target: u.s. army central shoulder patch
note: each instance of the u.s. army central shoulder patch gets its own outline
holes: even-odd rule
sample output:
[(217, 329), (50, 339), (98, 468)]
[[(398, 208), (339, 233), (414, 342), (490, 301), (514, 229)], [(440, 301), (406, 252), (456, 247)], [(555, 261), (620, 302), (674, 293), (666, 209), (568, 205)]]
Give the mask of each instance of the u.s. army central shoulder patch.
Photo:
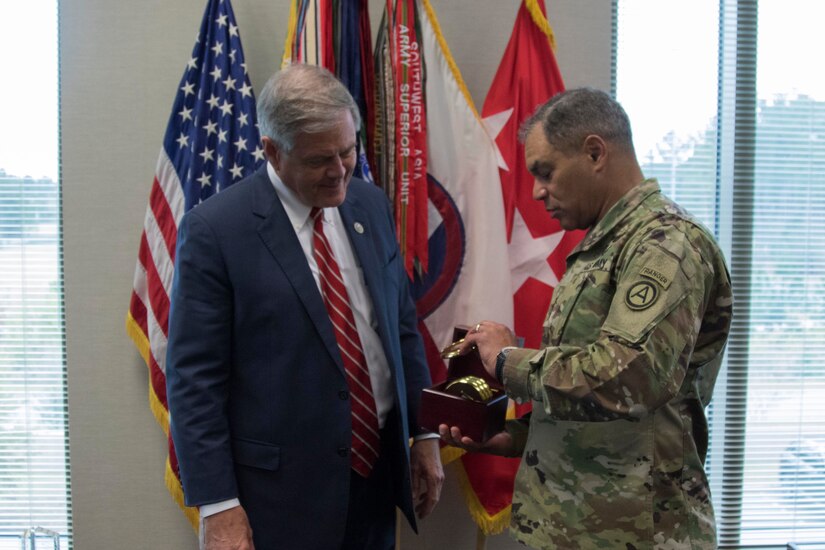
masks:
[(653, 305), (657, 300), (659, 291), (655, 284), (647, 280), (641, 280), (630, 287), (625, 296), (625, 303), (628, 308), (634, 311), (641, 311), (646, 309)]

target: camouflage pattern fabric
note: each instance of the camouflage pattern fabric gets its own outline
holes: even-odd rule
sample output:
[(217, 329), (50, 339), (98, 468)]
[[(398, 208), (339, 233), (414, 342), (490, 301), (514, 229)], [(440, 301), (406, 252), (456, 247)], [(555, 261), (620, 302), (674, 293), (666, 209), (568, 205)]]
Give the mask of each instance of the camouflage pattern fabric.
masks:
[(710, 400), (730, 328), (732, 305), (731, 285), (723, 256), (709, 231), (661, 193), (656, 180), (647, 180), (620, 200), (567, 258), (567, 271), (555, 292), (544, 326), (544, 350), (512, 349), (503, 370), (504, 386), (515, 401), (532, 400), (533, 407), (516, 482), (512, 510), (511, 532), (516, 539), (535, 548), (586, 549), (712, 549), (716, 547), (715, 521), (704, 465), (709, 438), (704, 409)]

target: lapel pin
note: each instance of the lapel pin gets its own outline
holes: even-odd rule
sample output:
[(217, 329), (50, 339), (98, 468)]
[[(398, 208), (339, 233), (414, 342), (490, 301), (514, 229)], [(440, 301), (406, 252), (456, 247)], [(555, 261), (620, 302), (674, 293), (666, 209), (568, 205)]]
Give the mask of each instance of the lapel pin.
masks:
[(354, 224), (354, 228), (357, 233), (359, 234), (363, 234), (364, 232), (364, 226), (359, 222), (355, 222)]

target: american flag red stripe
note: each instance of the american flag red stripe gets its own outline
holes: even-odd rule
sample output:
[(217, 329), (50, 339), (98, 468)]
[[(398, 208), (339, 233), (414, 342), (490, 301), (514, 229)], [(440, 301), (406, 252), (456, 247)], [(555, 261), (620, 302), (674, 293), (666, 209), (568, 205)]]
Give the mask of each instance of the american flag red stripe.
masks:
[(166, 382), (165, 375), (156, 361), (152, 357), (150, 360), (150, 367), (151, 385), (156, 397), (163, 406), (168, 409), (166, 393)]
[(143, 273), (145, 274), (147, 282), (149, 303), (154, 316), (163, 332), (164, 336), (168, 335), (169, 298), (168, 293), (161, 280), (158, 270), (154, 261), (154, 257), (150, 251), (149, 239), (145, 230), (141, 239), (141, 243), (139, 251), (139, 260), (144, 269)]
[(135, 292), (133, 290), (130, 306), (130, 312), (133, 320), (145, 335), (147, 332), (147, 313), (146, 308)]
[(177, 228), (175, 221), (175, 217), (156, 177), (155, 178), (150, 196), (150, 208), (159, 229), (170, 258), (174, 263), (175, 246), (176, 242)]
[(140, 241), (126, 329), (135, 343), (149, 370), (150, 404), (152, 411), (166, 433), (169, 449), (166, 473), (166, 485), (195, 528), (198, 520), (197, 510), (185, 508), (174, 446), (169, 434), (169, 418), (166, 395), (165, 360), (178, 225), (184, 213), (215, 193), (252, 173), (264, 160), (256, 125), (255, 98), (246, 72), (242, 47), (230, 0), (208, 0), (197, 39), (178, 88), (155, 169)]

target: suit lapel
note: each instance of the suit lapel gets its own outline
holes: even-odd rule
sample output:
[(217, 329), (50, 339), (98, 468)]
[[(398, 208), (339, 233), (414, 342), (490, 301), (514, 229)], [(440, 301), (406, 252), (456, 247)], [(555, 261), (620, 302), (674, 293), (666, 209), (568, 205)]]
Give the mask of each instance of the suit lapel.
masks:
[[(387, 318), (385, 312), (385, 305), (387, 298), (384, 294), (384, 289), (382, 277), (382, 265), (376, 252), (375, 241), (371, 236), (374, 226), (368, 212), (360, 205), (354, 193), (349, 192), (345, 201), (339, 208), (344, 226), (363, 274), (368, 293), (371, 299), (378, 326), (378, 333), (386, 350), (388, 345), (386, 329), (387, 325)], [(388, 360), (392, 359), (388, 354)]]
[(257, 188), (255, 194), (256, 198), (253, 207), (253, 214), (262, 219), (257, 230), (264, 244), (280, 267), (304, 306), (328, 352), (344, 376), (344, 370), (331, 322), (323, 301), (295, 232), (267, 174), (265, 169), (261, 172), (263, 177), (256, 180)]

